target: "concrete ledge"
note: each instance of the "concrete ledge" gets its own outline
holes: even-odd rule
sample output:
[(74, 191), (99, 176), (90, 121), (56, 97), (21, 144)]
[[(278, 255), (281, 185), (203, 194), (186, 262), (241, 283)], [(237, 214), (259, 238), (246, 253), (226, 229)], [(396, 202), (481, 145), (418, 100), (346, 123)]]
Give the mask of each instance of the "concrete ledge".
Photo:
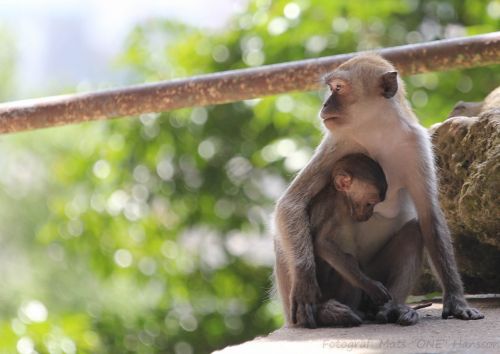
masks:
[(431, 307), (419, 310), (421, 319), (416, 326), (404, 327), (393, 324), (367, 324), (354, 328), (324, 328), (312, 330), (302, 329), (281, 328), (264, 337), (258, 337), (253, 340), (238, 345), (227, 347), (214, 353), (223, 354), (264, 353), (284, 353), (288, 354), (301, 353), (391, 353), (500, 353), (500, 298), (496, 297), (468, 300), (476, 307), (480, 308), (487, 318), (482, 320), (472, 321), (464, 321), (455, 319), (441, 320), (442, 304), (433, 304)]

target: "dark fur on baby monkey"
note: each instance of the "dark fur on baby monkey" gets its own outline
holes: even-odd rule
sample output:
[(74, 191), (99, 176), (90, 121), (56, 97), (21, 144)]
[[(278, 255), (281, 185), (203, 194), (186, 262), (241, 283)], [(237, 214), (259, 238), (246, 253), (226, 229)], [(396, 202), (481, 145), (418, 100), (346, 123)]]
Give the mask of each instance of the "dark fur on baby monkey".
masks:
[[(325, 193), (328, 197), (319, 194), (315, 199), (323, 199), (326, 201), (331, 201), (333, 213), (338, 215), (343, 219), (351, 219), (358, 222), (367, 220), (372, 216), (374, 205), (384, 200), (387, 189), (387, 182), (383, 171), (379, 164), (364, 154), (358, 153), (345, 156), (337, 161), (334, 166), (332, 171), (331, 182), (325, 189)], [(340, 205), (336, 205), (332, 200), (340, 198)], [(317, 204), (313, 198), (311, 205)]]
[[(382, 305), (391, 299), (391, 295), (382, 283), (371, 279), (362, 272), (355, 256), (355, 242), (347, 230), (356, 223), (366, 221), (372, 216), (374, 206), (384, 200), (387, 189), (387, 184), (384, 173), (378, 163), (365, 155), (357, 153), (345, 156), (337, 161), (332, 170), (331, 181), (311, 202), (308, 208), (316, 262), (316, 271), (322, 297), (318, 308), (306, 307), (304, 313), (298, 313), (292, 322), (304, 327), (317, 327), (316, 316), (320, 325), (327, 325), (331, 322), (328, 317), (334, 313), (327, 308), (335, 303), (328, 300), (335, 300), (339, 302), (336, 306), (345, 306), (345, 311), (350, 311), (350, 306), (356, 307), (354, 302), (360, 302), (361, 289), (374, 304)], [(361, 323), (361, 319), (355, 313), (351, 313), (351, 318), (340, 324), (347, 325), (356, 325)], [(341, 236), (341, 232), (348, 235)]]

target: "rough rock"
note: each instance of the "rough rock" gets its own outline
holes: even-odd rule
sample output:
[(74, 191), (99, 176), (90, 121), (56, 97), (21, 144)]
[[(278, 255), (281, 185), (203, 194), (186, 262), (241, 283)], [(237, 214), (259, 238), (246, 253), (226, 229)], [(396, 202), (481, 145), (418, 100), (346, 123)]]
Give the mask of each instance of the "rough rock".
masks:
[(480, 241), (495, 246), (500, 250), (500, 149), (500, 109), (496, 111), (489, 111), (477, 117), (454, 117), (447, 120), (434, 132), (433, 137), (440, 177), (440, 196), (442, 205), (446, 212), (449, 224), (455, 234), (468, 234), (473, 235)]
[[(438, 172), (440, 179), (440, 201), (446, 216), (453, 237), (457, 258), (467, 292), (500, 292), (500, 149), (500, 88), (496, 88), (483, 102), (459, 102), (452, 111), (471, 116), (454, 116), (430, 129), (437, 160)], [(426, 269), (420, 287), (421, 291), (430, 291), (433, 287)]]

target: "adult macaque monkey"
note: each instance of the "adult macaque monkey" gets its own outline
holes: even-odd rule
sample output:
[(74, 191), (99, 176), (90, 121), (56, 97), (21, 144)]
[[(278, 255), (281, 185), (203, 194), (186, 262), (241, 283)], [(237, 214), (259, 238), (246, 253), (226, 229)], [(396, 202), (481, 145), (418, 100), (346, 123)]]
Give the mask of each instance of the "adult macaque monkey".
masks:
[[(315, 316), (321, 294), (317, 279), (312, 236), (307, 209), (312, 199), (329, 183), (330, 173), (336, 161), (347, 154), (359, 152), (368, 155), (381, 165), (387, 179), (388, 189), (384, 202), (377, 205), (373, 216), (366, 222), (358, 223), (353, 233), (365, 241), (358, 246), (358, 261), (367, 268), (378, 271), (372, 277), (380, 281), (388, 288), (393, 300), (378, 308), (377, 318), (406, 325), (416, 323), (418, 319), (416, 312), (404, 304), (421, 267), (421, 254), (425, 246), (444, 291), (442, 318), (452, 317), (466, 320), (483, 318), (482, 313), (467, 304), (455, 260), (449, 231), (438, 201), (436, 174), (430, 140), (427, 132), (419, 123), (406, 100), (403, 84), (392, 65), (377, 54), (368, 54), (354, 57), (341, 65), (324, 79), (331, 92), (320, 113), (326, 132), (312, 159), (293, 181), (277, 204), (275, 212), (276, 236), (276, 273), (278, 288), (284, 306), (287, 325), (307, 324), (308, 315)], [(355, 321), (354, 316), (343, 309), (331, 305), (332, 321), (329, 325), (338, 325), (335, 314), (342, 311), (343, 325), (348, 317)]]

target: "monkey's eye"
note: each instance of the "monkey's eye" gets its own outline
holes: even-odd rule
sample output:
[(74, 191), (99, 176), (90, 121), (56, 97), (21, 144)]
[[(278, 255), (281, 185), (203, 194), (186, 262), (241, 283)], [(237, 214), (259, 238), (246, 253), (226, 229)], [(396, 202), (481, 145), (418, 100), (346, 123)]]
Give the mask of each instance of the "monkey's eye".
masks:
[(334, 84), (329, 84), (330, 91), (333, 93), (337, 93), (341, 92), (342, 88), (342, 84), (338, 83), (332, 83)]

